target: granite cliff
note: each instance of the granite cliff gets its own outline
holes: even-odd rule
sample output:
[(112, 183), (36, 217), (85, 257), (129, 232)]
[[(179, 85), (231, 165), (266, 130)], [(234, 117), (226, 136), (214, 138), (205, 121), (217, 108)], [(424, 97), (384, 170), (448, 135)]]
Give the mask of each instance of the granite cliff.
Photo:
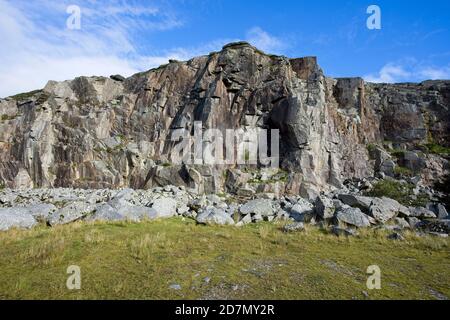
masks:
[[(41, 90), (0, 100), (0, 185), (11, 188), (45, 188), (70, 187), (87, 189), (122, 188), (146, 189), (170, 184), (187, 187), (201, 193), (230, 192), (243, 195), (258, 193), (293, 194), (313, 198), (322, 191), (342, 187), (345, 181), (378, 175), (412, 179), (415, 184), (432, 185), (443, 177), (448, 168), (448, 158), (450, 143), (450, 81), (428, 81), (417, 84), (371, 84), (360, 78), (333, 79), (325, 76), (314, 57), (293, 59), (265, 54), (246, 42), (228, 44), (222, 50), (184, 62), (172, 61), (167, 65), (125, 78), (120, 76), (102, 77), (80, 77), (71, 81), (57, 82), (51, 81)], [(231, 165), (224, 166), (176, 165), (170, 161), (175, 145), (171, 138), (173, 130), (182, 128), (192, 131), (196, 121), (201, 121), (203, 129), (216, 128), (221, 130), (263, 128), (280, 130), (280, 170), (253, 166)]]

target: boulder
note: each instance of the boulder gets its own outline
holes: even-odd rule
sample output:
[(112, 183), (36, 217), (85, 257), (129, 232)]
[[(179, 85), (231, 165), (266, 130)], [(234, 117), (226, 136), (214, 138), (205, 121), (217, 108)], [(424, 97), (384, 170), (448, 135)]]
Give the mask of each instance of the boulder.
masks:
[(35, 226), (37, 223), (36, 219), (32, 216), (29, 210), (25, 208), (0, 208), (0, 231), (5, 231), (9, 230), (13, 228), (25, 229), (29, 229)]
[(202, 212), (197, 215), (196, 219), (197, 223), (202, 224), (206, 224), (227, 225), (234, 225), (234, 220), (223, 210), (215, 208), (208, 208)]
[(430, 219), (436, 218), (436, 214), (433, 212), (425, 208), (421, 207), (411, 207), (409, 208), (410, 214), (410, 216), (415, 217), (421, 219), (425, 219), (432, 218)]
[(126, 217), (122, 215), (114, 208), (110, 205), (110, 204), (106, 203), (98, 206), (93, 214), (86, 217), (87, 222), (88, 221), (119, 221), (126, 220)]
[(336, 209), (333, 200), (330, 199), (326, 197), (320, 196), (318, 196), (314, 204), (314, 212), (315, 212), (317, 216), (321, 217), (323, 219), (329, 219), (333, 217)]
[(362, 212), (359, 208), (354, 208), (349, 206), (345, 206), (338, 210), (336, 214), (336, 218), (340, 223), (344, 223), (348, 225), (352, 225), (353, 226), (362, 228), (371, 226), (370, 225), (370, 221), (367, 215)]
[(431, 211), (435, 214), (438, 219), (447, 219), (449, 216), (445, 206), (439, 203), (431, 203), (427, 204), (427, 209)]
[(260, 215), (263, 217), (271, 216), (275, 214), (274, 210), (272, 206), (272, 201), (267, 199), (257, 199), (248, 202), (241, 206), (239, 210), (242, 215), (246, 215), (250, 214), (255, 215)]
[(355, 236), (358, 234), (355, 230), (347, 228), (343, 228), (336, 226), (332, 226), (331, 231), (333, 234), (339, 237), (340, 236), (347, 236), (347, 237), (351, 236)]
[(287, 233), (294, 232), (304, 231), (305, 229), (305, 227), (303, 223), (301, 222), (297, 222), (290, 224), (286, 225), (283, 227), (283, 231)]
[(169, 217), (175, 216), (177, 213), (177, 202), (176, 200), (171, 198), (170, 198), (165, 197), (154, 200), (151, 206), (157, 213), (158, 217), (166, 218)]
[(79, 220), (95, 211), (95, 206), (89, 203), (81, 201), (76, 201), (70, 203), (61, 209), (55, 212), (48, 217), (48, 224), (52, 226), (66, 224)]
[(355, 207), (367, 212), (369, 209), (372, 202), (373, 198), (368, 197), (360, 196), (345, 194), (341, 194), (337, 196), (339, 200), (346, 205), (353, 207)]
[(290, 217), (296, 221), (299, 222), (309, 222), (312, 218), (314, 214), (313, 205), (309, 202), (301, 198), (291, 207), (290, 212)]
[(371, 205), (369, 209), (369, 215), (376, 219), (379, 223), (385, 223), (399, 214), (399, 213), (405, 216), (409, 216), (409, 210), (405, 207), (395, 200), (388, 198), (385, 197), (381, 198), (373, 198)]
[(30, 213), (36, 220), (41, 221), (46, 221), (47, 219), (50, 215), (58, 210), (55, 205), (51, 204), (43, 203), (41, 203), (28, 207), (29, 214)]

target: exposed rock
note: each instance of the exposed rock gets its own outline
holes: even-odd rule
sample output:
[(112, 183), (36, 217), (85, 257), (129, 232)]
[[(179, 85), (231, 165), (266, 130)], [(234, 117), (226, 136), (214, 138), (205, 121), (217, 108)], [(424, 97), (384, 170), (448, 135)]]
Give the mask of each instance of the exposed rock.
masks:
[(155, 210), (158, 216), (164, 218), (171, 217), (177, 214), (177, 201), (171, 198), (166, 198), (165, 197), (154, 200), (151, 206), (151, 208)]
[(431, 211), (435, 214), (438, 219), (446, 219), (449, 217), (448, 213), (446, 209), (443, 205), (439, 203), (435, 204), (434, 203), (430, 203), (427, 205), (427, 209)]
[(290, 212), (290, 217), (296, 221), (299, 222), (310, 222), (312, 218), (314, 213), (313, 209), (313, 205), (309, 202), (303, 199), (300, 199), (291, 207)]
[(334, 202), (330, 199), (326, 197), (320, 196), (319, 198), (318, 196), (314, 204), (314, 211), (317, 215), (323, 219), (329, 219), (333, 217), (336, 209)]
[(431, 218), (436, 218), (436, 214), (433, 212), (425, 208), (419, 207), (410, 207), (409, 210), (410, 212), (410, 216), (415, 217), (422, 219)]
[(338, 210), (336, 214), (336, 218), (340, 223), (344, 223), (350, 225), (363, 228), (365, 227), (369, 227), (370, 225), (370, 221), (367, 215), (362, 212), (359, 208), (353, 208), (349, 206), (344, 206)]
[(355, 236), (358, 234), (355, 230), (347, 228), (343, 228), (336, 226), (332, 226), (331, 231), (334, 235), (339, 236)]
[(297, 222), (290, 224), (286, 225), (283, 227), (283, 231), (287, 233), (291, 232), (295, 232), (304, 231), (305, 229), (304, 224), (301, 222)]
[(369, 211), (370, 216), (371, 216), (381, 223), (385, 223), (396, 216), (399, 212), (405, 216), (409, 216), (409, 210), (396, 201), (389, 198), (384, 197), (382, 198), (373, 198)]
[(88, 221), (119, 221), (126, 220), (126, 217), (122, 215), (114, 208), (110, 205), (106, 203), (107, 204), (102, 204), (96, 208), (95, 213), (91, 215), (90, 215), (85, 219)]
[(250, 214), (255, 215), (259, 215), (263, 217), (271, 216), (275, 214), (275, 213), (272, 206), (272, 201), (267, 199), (255, 199), (257, 200), (252, 200), (241, 206), (239, 210), (242, 215), (246, 215)]
[(6, 231), (12, 228), (24, 228), (28, 229), (33, 227), (38, 223), (32, 215), (31, 215), (29, 210), (25, 208), (0, 208), (0, 231)]
[(395, 232), (391, 234), (388, 237), (388, 239), (393, 240), (402, 241), (406, 239), (399, 233)]
[(196, 221), (201, 224), (207, 224), (228, 225), (233, 225), (234, 223), (234, 219), (223, 210), (215, 208), (210, 208), (198, 214)]
[[(250, 198), (261, 187), (248, 185), (248, 174), (236, 171), (237, 160), (223, 166), (209, 166), (202, 164), (178, 164), (171, 161), (181, 141), (171, 141), (175, 130), (194, 131), (194, 122), (201, 121), (202, 132), (208, 129), (241, 129), (247, 131), (259, 128), (278, 129), (280, 134), (280, 160), (282, 168), (289, 172), (287, 179), (258, 192), (291, 193), (314, 201), (321, 191), (342, 187), (345, 179), (370, 177), (377, 170), (392, 176), (396, 162), (380, 149), (376, 161), (370, 161), (367, 144), (381, 145), (386, 139), (400, 144), (403, 149), (426, 143), (429, 136), (440, 145), (449, 146), (448, 137), (450, 133), (448, 102), (450, 81), (429, 81), (418, 84), (370, 84), (359, 78), (332, 79), (325, 76), (314, 57), (292, 59), (266, 54), (246, 43), (226, 45), (222, 50), (184, 62), (177, 61), (124, 79), (121, 75), (106, 77), (83, 77), (61, 82), (49, 81), (45, 88), (23, 100), (11, 98), (0, 100), (0, 113), (6, 120), (0, 122), (0, 183), (12, 188), (27, 187), (121, 188), (148, 189), (169, 184), (183, 185), (200, 193), (222, 192), (228, 190)], [(423, 181), (429, 185), (445, 171), (445, 159), (437, 155), (427, 155), (424, 166), (416, 150), (404, 156), (405, 165), (415, 170), (421, 168)], [(261, 181), (268, 182), (271, 175), (261, 175)]]
[(366, 212), (368, 212), (373, 200), (373, 198), (360, 196), (345, 194), (340, 194), (338, 197), (340, 201), (349, 206), (358, 208)]
[(76, 201), (68, 204), (68, 205), (52, 214), (48, 219), (47, 223), (53, 226), (63, 224), (67, 224), (81, 219), (86, 216), (92, 213), (95, 209), (94, 205), (84, 202), (80, 201)]

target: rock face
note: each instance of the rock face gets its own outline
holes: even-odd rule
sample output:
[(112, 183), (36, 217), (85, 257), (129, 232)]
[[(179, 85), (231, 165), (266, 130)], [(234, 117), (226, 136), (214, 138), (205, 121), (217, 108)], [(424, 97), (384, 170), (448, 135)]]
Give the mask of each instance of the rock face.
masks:
[[(70, 81), (58, 82), (50, 81), (43, 90), (0, 100), (0, 185), (12, 188), (48, 188), (63, 187), (86, 188), (123, 188), (144, 189), (171, 184), (195, 189), (200, 193), (223, 192), (230, 188), (243, 195), (250, 195), (261, 191), (238, 174), (223, 174), (230, 170), (238, 170), (236, 163), (213, 166), (197, 164), (180, 165), (171, 163), (172, 156), (181, 142), (171, 141), (175, 130), (195, 131), (194, 122), (201, 122), (201, 130), (214, 129), (242, 129), (247, 132), (255, 128), (278, 129), (280, 133), (280, 164), (288, 175), (266, 183), (263, 192), (298, 194), (313, 200), (323, 190), (342, 186), (345, 179), (371, 177), (376, 169), (394, 174), (395, 169), (388, 158), (377, 164), (370, 159), (367, 146), (389, 140), (408, 150), (431, 142), (450, 147), (450, 81), (430, 81), (419, 84), (369, 84), (358, 78), (333, 79), (326, 77), (313, 57), (293, 59), (265, 54), (246, 43), (234, 43), (224, 47), (222, 51), (183, 62), (172, 61), (166, 65), (125, 79), (118, 75), (110, 77), (80, 77)], [(401, 159), (405, 166), (422, 175), (426, 183), (448, 168), (448, 161), (434, 155), (419, 157), (412, 153)]]

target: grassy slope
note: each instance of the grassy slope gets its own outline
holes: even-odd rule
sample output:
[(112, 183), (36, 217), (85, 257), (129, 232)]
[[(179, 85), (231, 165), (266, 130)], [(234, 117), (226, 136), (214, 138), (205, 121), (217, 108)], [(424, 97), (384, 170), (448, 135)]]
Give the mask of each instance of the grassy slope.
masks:
[[(28, 231), (15, 230), (0, 234), (0, 298), (87, 299), (105, 298), (148, 299), (206, 299), (210, 298), (225, 299), (366, 299), (361, 291), (368, 291), (370, 299), (384, 299), (389, 298), (434, 299), (438, 297), (450, 297), (450, 279), (447, 274), (450, 266), (449, 240), (429, 237), (419, 238), (411, 234), (406, 235), (406, 241), (400, 242), (387, 240), (384, 232), (366, 231), (357, 238), (338, 238), (316, 228), (309, 228), (305, 233), (285, 234), (279, 230), (280, 226), (267, 224), (253, 225), (242, 228), (197, 226), (193, 221), (174, 219), (138, 224), (125, 223), (111, 224), (75, 224), (51, 229), (43, 227)], [(66, 270), (69, 265), (80, 265), (82, 273), (82, 291), (69, 291), (66, 287)], [(373, 264), (380, 265), (382, 273), (382, 289), (370, 291), (366, 287), (366, 268)], [(182, 285), (182, 290), (168, 289), (174, 283)], [(205, 277), (211, 277), (209, 284), (204, 281)]]

